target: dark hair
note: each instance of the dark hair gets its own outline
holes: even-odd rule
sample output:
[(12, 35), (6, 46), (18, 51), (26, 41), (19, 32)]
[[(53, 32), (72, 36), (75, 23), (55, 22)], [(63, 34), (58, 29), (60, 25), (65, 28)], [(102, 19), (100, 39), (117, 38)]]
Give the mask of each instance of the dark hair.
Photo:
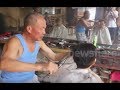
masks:
[(48, 15), (48, 12), (45, 12), (44, 15)]
[(99, 22), (105, 22), (105, 20), (104, 19), (100, 19)]
[(74, 54), (73, 53), (73, 58), (77, 66), (77, 68), (87, 68), (92, 65), (95, 60), (96, 56), (96, 51), (95, 53), (96, 48), (93, 44), (89, 43), (82, 43), (78, 45), (77, 45), (75, 49), (73, 50)]
[(62, 19), (60, 18), (56, 18), (55, 22), (57, 23), (61, 21), (62, 23)]
[(36, 11), (40, 8), (38, 7), (33, 7), (33, 10)]
[(84, 10), (84, 15), (87, 14), (91, 13), (87, 10), (85, 12)]

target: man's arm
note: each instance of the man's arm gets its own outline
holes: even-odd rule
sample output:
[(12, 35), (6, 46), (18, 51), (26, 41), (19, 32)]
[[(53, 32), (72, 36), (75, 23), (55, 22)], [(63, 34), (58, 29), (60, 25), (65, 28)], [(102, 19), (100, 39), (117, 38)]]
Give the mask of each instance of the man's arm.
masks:
[(17, 60), (19, 51), (19, 45), (20, 47), (18, 40), (15, 38), (11, 38), (5, 45), (3, 49), (3, 50), (0, 63), (1, 67), (2, 70), (14, 72), (15, 71), (31, 71), (35, 70), (35, 66), (32, 64), (28, 63), (24, 63)]
[(81, 22), (83, 26), (84, 24), (85, 28), (89, 29), (93, 28), (90, 24), (90, 22), (85, 20), (83, 18), (80, 20), (80, 24)]
[(109, 18), (107, 17), (111, 14), (107, 11), (105, 11), (104, 18), (106, 20)]
[(25, 63), (17, 60), (17, 59), (19, 56), (19, 50), (20, 44), (17, 38), (11, 38), (6, 44), (3, 49), (3, 51), (0, 62), (0, 69), (5, 71), (16, 72), (31, 71), (50, 71), (50, 73), (54, 72), (54, 70), (50, 68), (58, 68), (52, 63), (51, 62), (46, 64), (45, 62), (44, 64), (42, 63), (37, 64)]
[(114, 18), (118, 18), (118, 11), (112, 11), (111, 13)]
[(41, 51), (47, 58), (54, 61), (58, 61), (64, 58), (65, 56), (70, 54), (70, 50), (67, 51), (63, 53), (59, 53), (57, 54), (52, 51), (43, 41), (40, 41)]

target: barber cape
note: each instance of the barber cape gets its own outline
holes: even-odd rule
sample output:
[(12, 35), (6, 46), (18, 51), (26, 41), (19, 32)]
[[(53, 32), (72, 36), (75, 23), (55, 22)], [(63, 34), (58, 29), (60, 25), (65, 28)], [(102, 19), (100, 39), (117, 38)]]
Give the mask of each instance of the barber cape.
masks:
[(54, 26), (53, 30), (50, 35), (50, 37), (62, 38), (66, 39), (68, 35), (68, 30), (63, 24), (60, 26)]
[(112, 43), (110, 33), (107, 27), (103, 27), (105, 28), (95, 28), (93, 31), (91, 39), (93, 40), (93, 39), (96, 34), (97, 38), (97, 43), (102, 44), (112, 45)]
[[(62, 67), (59, 68), (58, 71), (53, 74), (47, 76), (42, 78), (42, 77), (38, 79), (41, 81), (52, 83), (103, 83), (103, 82), (99, 76), (89, 69), (76, 69), (77, 67), (73, 59), (73, 57), (69, 57), (66, 61), (62, 66)], [(62, 61), (61, 64), (63, 63)]]

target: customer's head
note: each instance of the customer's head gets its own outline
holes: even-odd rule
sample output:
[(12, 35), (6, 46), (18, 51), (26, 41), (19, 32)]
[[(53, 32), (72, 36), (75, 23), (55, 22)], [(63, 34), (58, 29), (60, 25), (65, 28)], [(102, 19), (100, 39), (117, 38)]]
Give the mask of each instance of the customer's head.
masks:
[(89, 43), (83, 43), (77, 46), (76, 47), (74, 50), (73, 58), (77, 66), (77, 68), (81, 68), (82, 69), (87, 68), (91, 66), (95, 63), (96, 59), (96, 51), (95, 53), (96, 48), (93, 44)]
[(48, 15), (48, 12), (45, 12), (44, 15), (46, 17), (48, 17), (49, 13)]
[(61, 18), (57, 18), (56, 21), (55, 21), (57, 26), (60, 26), (62, 23), (62, 19)]
[(83, 17), (86, 19), (89, 19), (90, 15), (90, 12), (86, 10), (84, 13)]
[(26, 32), (29, 37), (36, 41), (39, 40), (41, 40), (45, 34), (46, 22), (43, 16), (38, 13), (31, 13), (27, 15), (24, 19), (24, 32)]
[(102, 18), (100, 21), (99, 19), (100, 25), (100, 26), (102, 29), (105, 25), (105, 22)]

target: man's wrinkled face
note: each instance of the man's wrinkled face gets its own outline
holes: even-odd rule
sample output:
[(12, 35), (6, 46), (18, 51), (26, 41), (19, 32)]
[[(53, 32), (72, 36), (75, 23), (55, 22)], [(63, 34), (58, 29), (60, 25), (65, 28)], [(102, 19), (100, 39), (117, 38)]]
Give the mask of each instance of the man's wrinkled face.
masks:
[(38, 19), (36, 23), (30, 27), (32, 27), (31, 35), (33, 39), (37, 41), (42, 40), (42, 39), (46, 33), (45, 31), (46, 27), (46, 23), (44, 19), (42, 20)]

